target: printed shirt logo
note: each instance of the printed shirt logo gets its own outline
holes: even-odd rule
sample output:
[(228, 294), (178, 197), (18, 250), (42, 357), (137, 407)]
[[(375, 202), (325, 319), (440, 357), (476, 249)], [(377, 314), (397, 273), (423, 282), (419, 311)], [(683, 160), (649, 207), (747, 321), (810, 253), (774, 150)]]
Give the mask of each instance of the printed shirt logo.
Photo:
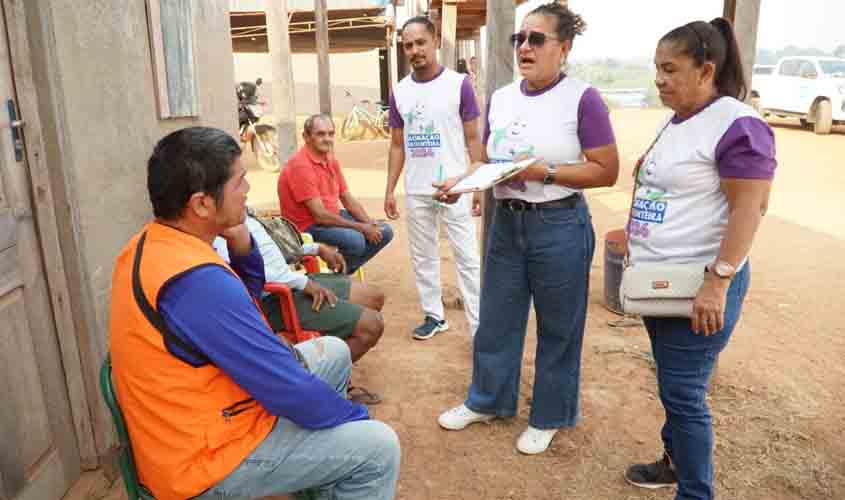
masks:
[(641, 167), (636, 181), (637, 185), (628, 231), (630, 236), (635, 237), (648, 238), (655, 225), (663, 224), (668, 207), (667, 192), (648, 185), (655, 177), (656, 164), (653, 158), (649, 158)]
[(434, 120), (428, 119), (424, 103), (418, 102), (410, 111), (403, 116), (407, 133), (406, 146), (410, 154), (411, 158), (432, 158), (437, 156), (437, 153), (441, 146), (441, 134), (437, 130)]
[[(491, 137), (490, 142), (492, 146), (493, 154), (496, 158), (505, 159), (499, 161), (511, 161), (515, 158), (522, 156), (534, 156), (534, 147), (527, 142), (526, 134), (527, 122), (517, 118), (506, 125), (505, 127), (491, 130)], [(528, 189), (525, 181), (521, 181), (511, 180), (504, 183), (505, 186), (516, 191), (524, 192)]]

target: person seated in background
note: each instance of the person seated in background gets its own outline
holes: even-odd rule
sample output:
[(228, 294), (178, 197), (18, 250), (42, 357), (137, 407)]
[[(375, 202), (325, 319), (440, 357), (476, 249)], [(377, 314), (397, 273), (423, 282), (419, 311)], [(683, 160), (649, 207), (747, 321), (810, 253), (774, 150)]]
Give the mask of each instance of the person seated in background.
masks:
[[(305, 144), (297, 153), (288, 160), (278, 179), (277, 186), (281, 213), (295, 224), (300, 231), (310, 233), (315, 241), (325, 243), (337, 247), (347, 262), (346, 274), (352, 274), (384, 248), (393, 239), (393, 230), (389, 225), (372, 219), (360, 203), (350, 192), (339, 164), (333, 153), (335, 130), (332, 118), (324, 113), (309, 117), (305, 122), (303, 136)], [(346, 210), (340, 210), (340, 202)]]
[(455, 71), (462, 74), (469, 74), (469, 71), (466, 59), (461, 58), (457, 60)]
[[(334, 272), (305, 274), (292, 271), (281, 251), (258, 219), (248, 212), (245, 223), (264, 261), (265, 279), (267, 283), (281, 283), (292, 289), (295, 309), (302, 328), (344, 340), (349, 347), (353, 364), (378, 343), (385, 328), (381, 311), (386, 297), (377, 287), (361, 283), (353, 283), (350, 277), (343, 274), (346, 264), (342, 255), (327, 245), (312, 243), (303, 245), (303, 255), (320, 256)], [(260, 305), (272, 329), (277, 332), (285, 330), (284, 319), (278, 296), (263, 291)], [(351, 400), (366, 404), (376, 404), (382, 401), (382, 397), (359, 386), (350, 386), (348, 393)], [(230, 261), (225, 238), (219, 237), (214, 242), (214, 247), (225, 261)]]

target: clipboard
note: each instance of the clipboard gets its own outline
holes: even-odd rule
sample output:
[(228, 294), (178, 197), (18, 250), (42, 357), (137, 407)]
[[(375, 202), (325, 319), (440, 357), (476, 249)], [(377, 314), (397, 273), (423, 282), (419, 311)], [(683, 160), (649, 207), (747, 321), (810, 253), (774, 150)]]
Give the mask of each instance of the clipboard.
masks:
[(470, 175), (460, 181), (447, 192), (450, 194), (461, 194), (473, 192), (484, 191), (495, 185), (505, 181), (528, 168), (539, 160), (533, 157), (515, 162), (491, 163), (481, 165)]

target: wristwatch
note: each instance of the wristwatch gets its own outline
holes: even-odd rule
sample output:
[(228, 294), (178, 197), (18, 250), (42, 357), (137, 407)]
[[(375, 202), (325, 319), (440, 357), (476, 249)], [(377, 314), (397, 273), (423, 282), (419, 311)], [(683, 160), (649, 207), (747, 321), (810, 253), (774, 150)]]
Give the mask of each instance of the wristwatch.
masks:
[(550, 164), (547, 168), (547, 172), (543, 179), (543, 185), (551, 185), (555, 183), (555, 179), (554, 178), (557, 168), (555, 165)]
[(709, 265), (709, 270), (717, 277), (721, 279), (732, 279), (736, 272), (736, 268), (728, 262), (721, 260), (719, 260), (710, 266)]

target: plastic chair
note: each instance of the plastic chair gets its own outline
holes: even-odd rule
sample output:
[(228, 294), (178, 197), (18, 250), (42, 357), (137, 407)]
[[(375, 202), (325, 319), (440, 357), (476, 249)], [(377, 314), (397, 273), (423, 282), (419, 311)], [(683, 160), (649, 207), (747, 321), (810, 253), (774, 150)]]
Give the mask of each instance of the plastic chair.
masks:
[[(280, 300), (280, 308), (285, 326), (285, 331), (279, 332), (290, 342), (294, 344), (306, 341), (322, 335), (316, 331), (305, 330), (301, 327), (293, 298), (293, 292), (288, 286), (280, 283), (269, 282), (264, 285), (264, 291), (275, 295)], [(320, 272), (319, 265), (317, 258), (312, 256), (305, 256), (301, 263), (307, 272), (311, 273)]]
[(123, 416), (112, 384), (111, 373), (112, 369), (110, 355), (107, 355), (100, 370), (100, 384), (103, 397), (111, 412), (119, 440), (118, 457), (122, 475), (129, 500), (156, 500), (151, 492), (139, 482), (132, 452), (131, 444)]
[[(326, 263), (318, 257), (316, 258), (319, 264), (319, 265), (316, 271), (307, 271), (310, 272), (329, 272), (329, 269)], [(356, 272), (352, 274), (359, 279), (359, 281), (363, 283), (365, 279), (364, 269), (362, 265)], [(314, 243), (313, 236), (309, 233), (300, 233), (303, 243)]]

